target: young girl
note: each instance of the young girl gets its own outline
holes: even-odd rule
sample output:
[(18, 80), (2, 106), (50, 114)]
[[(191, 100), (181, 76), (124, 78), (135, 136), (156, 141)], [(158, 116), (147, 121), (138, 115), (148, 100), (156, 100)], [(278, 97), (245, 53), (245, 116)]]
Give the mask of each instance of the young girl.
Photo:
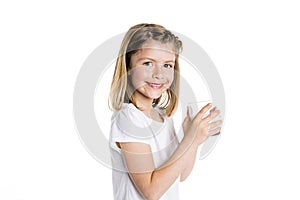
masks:
[(188, 176), (193, 168), (198, 146), (210, 136), (220, 132), (221, 121), (212, 121), (220, 112), (214, 108), (207, 117), (203, 116), (212, 106), (208, 103), (192, 120), (187, 109), (187, 115), (182, 125), (184, 136), (182, 140), (178, 141), (173, 124), (172, 116), (176, 110), (178, 103), (180, 74), (178, 56), (182, 48), (182, 42), (169, 31), (160, 25), (152, 24), (139, 24), (129, 29), (122, 42), (113, 77), (110, 94), (110, 106), (115, 111), (112, 117), (110, 140), (111, 148), (111, 156), (113, 168), (113, 179), (114, 199), (119, 200), (159, 199), (170, 200), (179, 199), (178, 188), (179, 181), (184, 181)]

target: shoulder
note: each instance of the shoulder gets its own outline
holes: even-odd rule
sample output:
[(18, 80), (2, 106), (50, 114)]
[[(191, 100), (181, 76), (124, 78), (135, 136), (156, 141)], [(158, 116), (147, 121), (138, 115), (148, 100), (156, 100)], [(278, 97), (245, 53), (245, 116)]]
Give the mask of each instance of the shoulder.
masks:
[(123, 142), (127, 142), (142, 141), (146, 140), (152, 137), (152, 134), (150, 129), (149, 128), (151, 121), (139, 110), (132, 104), (123, 104), (122, 108), (118, 111), (113, 114), (111, 128), (111, 135), (112, 139), (115, 138), (122, 139)]
[(125, 125), (132, 126), (132, 125), (140, 127), (144, 127), (151, 123), (147, 117), (138, 109), (132, 104), (130, 103), (124, 103), (119, 111), (115, 112), (112, 118), (112, 121), (120, 125), (120, 124)]

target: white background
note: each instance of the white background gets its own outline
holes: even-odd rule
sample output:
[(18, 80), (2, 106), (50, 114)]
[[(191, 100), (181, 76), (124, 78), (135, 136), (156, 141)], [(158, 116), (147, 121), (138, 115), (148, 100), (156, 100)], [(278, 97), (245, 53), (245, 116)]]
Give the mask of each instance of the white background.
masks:
[(226, 118), (222, 136), (213, 152), (204, 160), (198, 161), (192, 174), (181, 186), (181, 199), (290, 199), (299, 199), (300, 172), (299, 155), (300, 150), (299, 139), (299, 75), (298, 70), (300, 66), (299, 55), (300, 51), (299, 8), (296, 0), (268, 1), (264, 0), (240, 1), (209, 1), (196, 3), (187, 1), (112, 1), (98, 1), (1, 1), (0, 6), (0, 135), (0, 199), (6, 200), (89, 199), (112, 199), (111, 173), (110, 169), (97, 162), (84, 148), (77, 134), (73, 118), (72, 107), (74, 85), (81, 66), (87, 57), (98, 45), (115, 35), (126, 31), (130, 26), (142, 22), (150, 22), (162, 24), (169, 29), (184, 34), (199, 44), (209, 55), (218, 69), (225, 89), (227, 106)]

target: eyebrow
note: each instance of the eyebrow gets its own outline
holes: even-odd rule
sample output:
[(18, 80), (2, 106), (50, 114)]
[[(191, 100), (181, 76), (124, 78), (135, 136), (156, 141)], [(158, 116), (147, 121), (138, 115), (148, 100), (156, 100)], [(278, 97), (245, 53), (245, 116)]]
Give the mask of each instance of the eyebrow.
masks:
[[(140, 58), (136, 61), (146, 60), (157, 61), (155, 59), (147, 57), (142, 57)], [(163, 62), (170, 63), (168, 62), (175, 63), (175, 60), (167, 60)]]

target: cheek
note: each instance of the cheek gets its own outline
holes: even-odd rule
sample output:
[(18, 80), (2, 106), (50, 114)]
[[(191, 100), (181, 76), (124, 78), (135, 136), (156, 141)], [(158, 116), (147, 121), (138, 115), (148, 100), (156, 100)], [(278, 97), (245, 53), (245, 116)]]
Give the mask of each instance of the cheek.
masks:
[(134, 88), (138, 88), (143, 86), (145, 84), (145, 80), (147, 79), (149, 72), (147, 74), (147, 71), (139, 69), (134, 69), (132, 72), (131, 79), (132, 83), (134, 87)]
[(170, 87), (174, 79), (174, 72), (169, 72), (171, 73), (166, 73), (165, 76), (167, 78), (168, 82), (168, 87)]

